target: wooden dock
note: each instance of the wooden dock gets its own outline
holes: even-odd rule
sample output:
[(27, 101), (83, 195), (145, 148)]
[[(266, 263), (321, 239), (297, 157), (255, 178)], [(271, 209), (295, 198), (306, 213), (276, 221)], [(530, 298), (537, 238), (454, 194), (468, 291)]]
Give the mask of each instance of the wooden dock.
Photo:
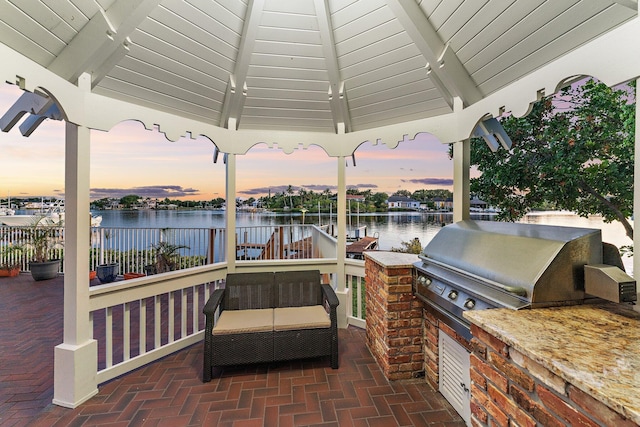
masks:
[(364, 259), (363, 253), (366, 251), (376, 250), (378, 246), (378, 238), (374, 237), (365, 236), (354, 242), (346, 246), (346, 253), (347, 257), (351, 258), (360, 259)]

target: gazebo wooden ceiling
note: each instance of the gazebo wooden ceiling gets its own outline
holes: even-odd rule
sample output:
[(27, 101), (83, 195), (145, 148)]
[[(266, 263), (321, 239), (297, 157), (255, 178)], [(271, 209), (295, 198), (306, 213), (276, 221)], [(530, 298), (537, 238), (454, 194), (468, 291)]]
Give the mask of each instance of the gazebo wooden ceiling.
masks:
[[(189, 121), (175, 132), (208, 134), (194, 126), (266, 131), (307, 132), (316, 140), (319, 134), (350, 133), (447, 116), (447, 120), (431, 127), (445, 141), (459, 136), (437, 128), (461, 123), (460, 116), (452, 121), (453, 111), (464, 111), (475, 105), (484, 105), (465, 117), (463, 134), (469, 135), (469, 123), (511, 108), (501, 94), (506, 88), (637, 19), (637, 0), (600, 1), (584, 0), (358, 0), (69, 0), (33, 1), (3, 0), (0, 4), (0, 47), (11, 49), (32, 66), (42, 68), (73, 85), (84, 72), (90, 74), (92, 95), (103, 101), (114, 100)], [(517, 89), (512, 95), (526, 96), (526, 103), (533, 101), (540, 91), (554, 90), (563, 80), (541, 84), (536, 90)], [(32, 120), (55, 113), (39, 104)], [(8, 68), (6, 80), (14, 82), (27, 77)], [(27, 89), (48, 88), (46, 80), (26, 83)], [(159, 118), (154, 124), (168, 128)], [(593, 62), (609, 59), (594, 57)]]

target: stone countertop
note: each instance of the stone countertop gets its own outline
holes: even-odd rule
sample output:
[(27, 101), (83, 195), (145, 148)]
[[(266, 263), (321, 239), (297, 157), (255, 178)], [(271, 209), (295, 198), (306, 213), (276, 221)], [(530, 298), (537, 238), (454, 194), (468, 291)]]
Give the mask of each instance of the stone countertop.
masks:
[(464, 312), (464, 318), (544, 366), (552, 372), (636, 423), (640, 425), (640, 313), (618, 304), (605, 304), (519, 310), (495, 309)]
[(413, 267), (413, 263), (414, 263), (420, 260), (417, 255), (399, 252), (387, 251), (372, 251), (364, 253), (365, 258), (368, 258), (384, 267), (393, 267), (397, 268), (408, 267)]

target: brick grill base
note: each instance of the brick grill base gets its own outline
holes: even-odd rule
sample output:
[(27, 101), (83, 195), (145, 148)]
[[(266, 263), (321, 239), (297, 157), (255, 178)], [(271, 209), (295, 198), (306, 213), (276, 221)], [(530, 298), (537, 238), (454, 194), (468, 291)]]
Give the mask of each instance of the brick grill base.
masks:
[(366, 340), (371, 353), (389, 380), (406, 379), (425, 375), (428, 382), (437, 389), (439, 376), (439, 330), (443, 331), (471, 352), (471, 425), (475, 427), (494, 426), (562, 426), (566, 425), (640, 427), (635, 423), (625, 419), (619, 414), (498, 339), (472, 324), (472, 341), (468, 342), (432, 315), (421, 301), (414, 296), (412, 290), (413, 267), (384, 265), (367, 257), (365, 264), (366, 276)]
[(457, 333), (449, 326), (441, 322), (431, 313), (425, 308), (423, 313), (424, 319), (424, 336), (423, 334), (425, 361), (424, 365), (426, 378), (433, 387), (438, 389), (439, 379), (439, 332), (441, 330), (464, 347), (467, 351), (471, 352), (471, 343)]
[(414, 296), (412, 291), (413, 267), (388, 267), (368, 258), (365, 263), (366, 283), (366, 339), (369, 349), (387, 378), (393, 380), (414, 378), (423, 375), (423, 303)]
[(472, 342), (473, 352), (471, 356), (471, 409), (473, 426), (534, 426), (539, 425), (557, 427), (568, 425), (597, 426), (635, 427), (637, 424), (625, 419), (602, 403), (596, 400), (500, 340), (472, 324)]

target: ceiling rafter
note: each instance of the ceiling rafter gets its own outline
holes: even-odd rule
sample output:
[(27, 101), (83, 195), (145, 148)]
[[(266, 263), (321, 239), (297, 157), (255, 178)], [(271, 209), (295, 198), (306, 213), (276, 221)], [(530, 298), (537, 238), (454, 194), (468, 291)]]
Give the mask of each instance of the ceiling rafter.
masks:
[[(118, 0), (106, 11), (100, 9), (78, 33), (49, 66), (48, 69), (71, 82), (75, 82), (81, 74), (86, 72), (92, 75), (92, 87), (98, 84), (108, 73), (127, 53), (131, 42), (129, 36), (160, 2), (160, 0), (145, 0), (138, 2), (132, 2), (128, 0)], [(36, 93), (24, 93), (0, 119), (2, 131), (7, 132), (17, 123), (25, 113), (31, 114), (19, 127), (23, 136), (29, 137), (46, 118), (62, 120), (63, 116), (53, 100), (44, 94)], [(99, 47), (94, 46), (96, 39), (101, 41)]]
[(86, 72), (92, 75), (92, 87), (96, 86), (120, 60), (127, 54), (131, 41), (129, 37), (139, 25), (159, 4), (161, 0), (145, 0), (133, 2), (129, 0), (118, 0), (106, 11), (100, 9), (78, 33), (50, 65), (48, 69), (69, 81), (75, 82), (82, 73)]
[(636, 11), (638, 10), (638, 1), (636, 0), (613, 0), (613, 2), (630, 9)]
[(427, 61), (427, 70), (436, 86), (440, 89), (450, 106), (453, 106), (453, 96), (461, 98), (466, 107), (484, 98), (468, 73), (449, 45), (444, 43), (415, 0), (387, 0), (387, 4)]
[(335, 45), (331, 21), (329, 8), (326, 0), (314, 0), (315, 7), (321, 36), (322, 44), (330, 85), (328, 91), (330, 106), (336, 132), (344, 126), (344, 132), (350, 132), (351, 128), (351, 124), (345, 86), (344, 82), (341, 77)]
[(234, 129), (239, 125), (242, 112), (246, 99), (248, 89), (246, 83), (246, 79), (255, 42), (259, 25), (259, 21), (264, 9), (264, 0), (251, 0), (248, 5), (241, 37), (241, 42), (235, 64), (234, 73), (229, 76), (221, 117), (221, 125), (228, 129), (230, 122), (230, 118), (235, 119)]

